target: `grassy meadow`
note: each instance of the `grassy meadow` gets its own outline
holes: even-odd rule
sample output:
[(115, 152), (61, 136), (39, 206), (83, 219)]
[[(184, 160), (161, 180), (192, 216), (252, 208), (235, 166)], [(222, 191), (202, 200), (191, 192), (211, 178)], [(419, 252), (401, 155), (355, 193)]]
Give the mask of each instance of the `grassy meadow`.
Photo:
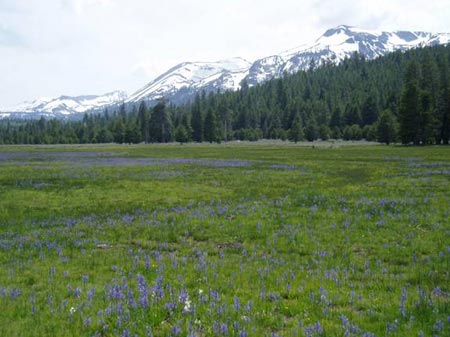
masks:
[(330, 143), (319, 144), (250, 143), (166, 145), (0, 146), (0, 336), (308, 336), (450, 336), (450, 147), (405, 147)]

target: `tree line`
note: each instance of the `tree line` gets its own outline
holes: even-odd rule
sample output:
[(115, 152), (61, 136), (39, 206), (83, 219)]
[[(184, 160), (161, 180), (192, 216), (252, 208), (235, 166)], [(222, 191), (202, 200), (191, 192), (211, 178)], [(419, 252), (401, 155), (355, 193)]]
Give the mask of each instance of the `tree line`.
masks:
[(450, 46), (437, 46), (429, 48), (421, 48), (403, 52), (398, 51), (369, 62), (356, 53), (337, 65), (329, 63), (317, 68), (312, 65), (309, 70), (283, 76), (250, 88), (245, 82), (237, 92), (199, 92), (188, 105), (176, 106), (162, 100), (152, 107), (143, 101), (133, 106), (122, 105), (115, 111), (106, 110), (101, 114), (86, 114), (81, 121), (64, 121), (42, 118), (36, 121), (21, 121), (5, 120), (0, 123), (0, 144), (98, 143), (183, 142), (217, 142), (235, 140), (281, 139), (295, 141), (323, 139), (367, 140), (388, 143), (400, 141), (405, 144), (448, 144), (450, 137), (450, 89), (449, 76)]

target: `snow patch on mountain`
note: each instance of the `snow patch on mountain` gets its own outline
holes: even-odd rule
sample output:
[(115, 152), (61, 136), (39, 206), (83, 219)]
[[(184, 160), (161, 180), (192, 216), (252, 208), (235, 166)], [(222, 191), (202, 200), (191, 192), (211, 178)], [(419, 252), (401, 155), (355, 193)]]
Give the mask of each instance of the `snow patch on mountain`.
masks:
[(130, 103), (138, 102), (143, 99), (150, 100), (155, 100), (160, 98), (169, 96), (184, 88), (201, 89), (208, 87), (211, 89), (234, 90), (238, 89), (240, 82), (246, 75), (251, 63), (241, 58), (234, 58), (215, 62), (188, 62), (182, 63), (172, 68), (130, 96), (125, 102)]
[(125, 92), (121, 91), (115, 91), (102, 95), (89, 95), (72, 97), (68, 96), (61, 96), (56, 98), (46, 97), (39, 98), (30, 102), (25, 102), (15, 106), (6, 108), (0, 108), (0, 117), (6, 118), (10, 117), (25, 118), (37, 118), (41, 116), (48, 117), (57, 117), (64, 118), (70, 116), (82, 114), (89, 111), (101, 110), (102, 109), (109, 106), (115, 105), (125, 100), (127, 96)]
[[(296, 48), (285, 51), (279, 54), (282, 59), (282, 64), (279, 68), (267, 69), (265, 78), (270, 78), (277, 77), (285, 72), (289, 73), (293, 73), (301, 70), (305, 70), (312, 66), (316, 67), (328, 62), (332, 62), (336, 64), (355, 53), (358, 53), (368, 59), (373, 59), (377, 57), (385, 55), (396, 50), (407, 50), (416, 47), (431, 46), (439, 44), (446, 44), (450, 42), (450, 34), (445, 33), (437, 34), (422, 32), (412, 32), (406, 31), (388, 32), (373, 30), (368, 30), (342, 25), (335, 28), (327, 30), (324, 34), (311, 44), (307, 45), (303, 45)], [(254, 81), (250, 74), (250, 86), (263, 82), (259, 80)], [(263, 63), (264, 59), (254, 62), (257, 63)], [(259, 68), (254, 71), (261, 71)]]
[(189, 62), (178, 65), (169, 70), (129, 97), (127, 102), (134, 103), (143, 100), (155, 100), (164, 97), (175, 103), (183, 103), (191, 98), (195, 93), (203, 90), (207, 92), (212, 91), (236, 90), (240, 88), (242, 81), (245, 80), (250, 87), (271, 79), (279, 77), (286, 73), (292, 73), (317, 67), (330, 62), (337, 64), (346, 58), (358, 53), (368, 59), (372, 59), (397, 50), (406, 50), (416, 47), (431, 46), (439, 44), (446, 44), (450, 42), (450, 34), (445, 33), (437, 34), (424, 32), (402, 31), (390, 32), (364, 29), (343, 25), (327, 30), (321, 37), (312, 43), (287, 50), (278, 54), (256, 60), (252, 64), (240, 58), (216, 62)]

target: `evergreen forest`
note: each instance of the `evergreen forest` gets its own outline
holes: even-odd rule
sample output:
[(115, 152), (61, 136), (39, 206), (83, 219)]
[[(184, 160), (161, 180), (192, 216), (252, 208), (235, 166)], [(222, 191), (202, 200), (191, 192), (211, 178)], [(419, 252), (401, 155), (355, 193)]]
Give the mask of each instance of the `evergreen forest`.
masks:
[(83, 119), (78, 121), (66, 121), (53, 119), (27, 120), (0, 120), (0, 144), (36, 144), (115, 143), (217, 142), (236, 140), (282, 139), (295, 142), (333, 139), (378, 141), (387, 144), (398, 142), (417, 145), (436, 144), (449, 144), (450, 134), (450, 45), (409, 50), (405, 52), (398, 51), (374, 60), (368, 61), (356, 53), (337, 65), (330, 62), (319, 67), (312, 63), (308, 70), (282, 76), (251, 88), (244, 83), (239, 91), (199, 93), (187, 104), (178, 107), (162, 99), (155, 105), (144, 102), (130, 106), (122, 105), (115, 110), (106, 110), (100, 114), (85, 114)]

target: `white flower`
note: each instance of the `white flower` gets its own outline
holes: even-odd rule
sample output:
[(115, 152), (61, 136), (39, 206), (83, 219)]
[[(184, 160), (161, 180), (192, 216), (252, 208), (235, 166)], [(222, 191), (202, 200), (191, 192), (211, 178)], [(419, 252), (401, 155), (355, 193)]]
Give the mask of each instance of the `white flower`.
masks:
[(76, 308), (72, 307), (71, 307), (69, 311), (71, 315), (75, 313), (76, 312)]
[(192, 307), (191, 304), (191, 302), (188, 298), (185, 302), (185, 304), (183, 310), (185, 312), (190, 312)]

